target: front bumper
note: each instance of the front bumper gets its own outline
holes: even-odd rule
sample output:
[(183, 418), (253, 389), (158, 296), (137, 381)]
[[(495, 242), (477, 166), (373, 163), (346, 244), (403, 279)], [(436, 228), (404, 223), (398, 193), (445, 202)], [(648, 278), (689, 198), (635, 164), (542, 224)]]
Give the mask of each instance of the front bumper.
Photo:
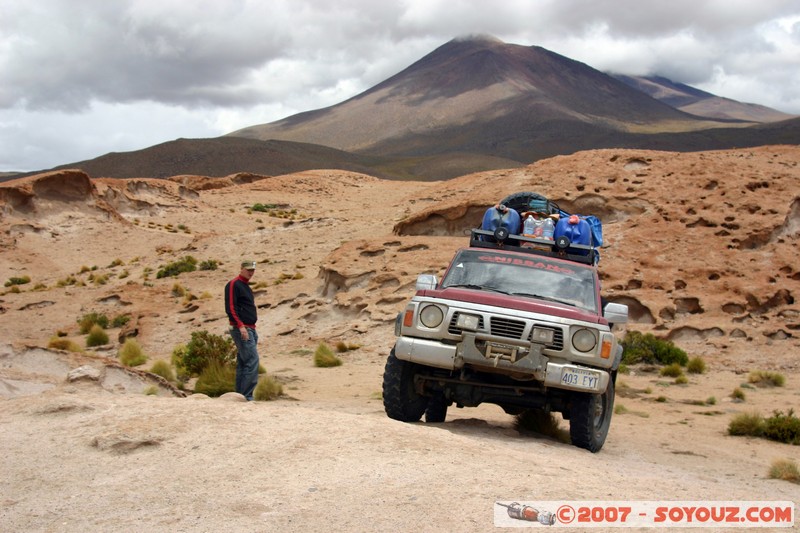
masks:
[(398, 336), (395, 348), (395, 355), (400, 359), (446, 370), (459, 370), (467, 366), (494, 372), (506, 372), (512, 375), (529, 376), (549, 387), (593, 393), (601, 393), (606, 390), (610, 377), (609, 373), (602, 369), (552, 361), (542, 353), (543, 345), (535, 343), (521, 346), (478, 339), (475, 334), (464, 332), (462, 343), (454, 344), (447, 344), (434, 340), (402, 336)]

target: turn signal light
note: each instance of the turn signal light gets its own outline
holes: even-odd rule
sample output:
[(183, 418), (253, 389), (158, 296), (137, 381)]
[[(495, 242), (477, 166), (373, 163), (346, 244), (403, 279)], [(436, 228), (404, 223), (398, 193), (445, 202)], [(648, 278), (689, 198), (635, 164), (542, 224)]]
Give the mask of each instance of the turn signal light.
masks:
[(403, 321), (403, 325), (406, 327), (411, 327), (413, 323), (413, 310), (406, 310), (405, 313)]
[(612, 342), (608, 340), (604, 340), (602, 343), (601, 352), (601, 358), (607, 359), (610, 357), (612, 348)]

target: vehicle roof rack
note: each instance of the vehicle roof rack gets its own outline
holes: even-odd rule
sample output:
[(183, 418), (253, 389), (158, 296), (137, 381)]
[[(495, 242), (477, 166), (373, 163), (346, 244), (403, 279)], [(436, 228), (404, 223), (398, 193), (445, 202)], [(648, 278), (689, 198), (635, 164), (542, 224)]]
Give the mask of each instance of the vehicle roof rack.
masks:
[(568, 260), (594, 266), (599, 258), (598, 250), (593, 246), (571, 243), (567, 237), (563, 236), (553, 240), (510, 234), (504, 227), (493, 231), (478, 229), (471, 229), (470, 247), (512, 251)]

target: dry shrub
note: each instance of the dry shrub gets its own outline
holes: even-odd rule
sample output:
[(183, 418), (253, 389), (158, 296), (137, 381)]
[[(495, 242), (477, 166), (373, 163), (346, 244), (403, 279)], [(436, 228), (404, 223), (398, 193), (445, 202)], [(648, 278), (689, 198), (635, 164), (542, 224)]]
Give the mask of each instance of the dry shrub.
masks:
[(336, 351), (339, 353), (343, 353), (354, 350), (360, 349), (362, 345), (351, 343), (349, 344), (343, 341), (338, 341), (336, 344)]
[(153, 364), (150, 370), (151, 373), (158, 375), (171, 382), (175, 381), (175, 374), (172, 368), (169, 363), (163, 360), (156, 360)]
[(120, 361), (123, 365), (131, 367), (140, 365), (146, 362), (147, 358), (142, 351), (140, 344), (133, 337), (128, 337), (120, 349), (119, 354)]
[(778, 459), (773, 462), (769, 470), (769, 478), (789, 481), (793, 483), (800, 484), (800, 472), (797, 463), (791, 459)]
[(49, 340), (48, 347), (54, 349), (64, 350), (72, 352), (81, 352), (82, 348), (78, 344), (71, 340), (63, 337), (54, 337)]
[(703, 358), (698, 356), (690, 359), (687, 364), (687, 372), (694, 374), (704, 374), (707, 368), (706, 364)]
[(673, 363), (664, 367), (660, 371), (660, 375), (666, 377), (678, 377), (683, 375), (683, 371), (679, 363)]
[(89, 331), (86, 339), (86, 343), (87, 347), (93, 347), (105, 345), (109, 342), (109, 337), (105, 330), (98, 324), (94, 324)]
[(728, 434), (735, 436), (752, 436), (759, 437), (763, 435), (764, 431), (764, 419), (759, 413), (755, 412), (749, 413), (740, 413), (733, 418), (729, 424), (728, 429)]
[(781, 374), (777, 372), (765, 371), (751, 371), (748, 376), (748, 382), (761, 387), (782, 387), (785, 383), (785, 377)]
[(86, 334), (91, 330), (92, 326), (97, 325), (104, 329), (108, 327), (109, 321), (108, 317), (105, 314), (93, 312), (84, 315), (78, 320), (79, 328), (81, 334)]
[(254, 393), (254, 399), (257, 401), (268, 401), (276, 399), (283, 394), (282, 385), (273, 378), (269, 376), (264, 376), (259, 380)]
[(343, 362), (332, 352), (331, 348), (324, 343), (320, 343), (317, 348), (314, 354), (314, 366), (323, 368), (340, 366)]
[(212, 397), (217, 397), (229, 392), (235, 392), (235, 368), (229, 365), (225, 365), (221, 364), (217, 361), (211, 361), (202, 371), (195, 385), (194, 390), (195, 393), (202, 393)]

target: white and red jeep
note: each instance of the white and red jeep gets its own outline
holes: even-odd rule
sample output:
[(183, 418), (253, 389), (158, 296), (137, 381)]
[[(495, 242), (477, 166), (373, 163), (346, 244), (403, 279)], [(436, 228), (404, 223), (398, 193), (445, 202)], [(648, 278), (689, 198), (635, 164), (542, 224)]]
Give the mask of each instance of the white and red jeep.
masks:
[(628, 306), (602, 302), (594, 246), (571, 244), (566, 237), (552, 241), (510, 234), (502, 228), (494, 232), (473, 229), (469, 247), (458, 250), (441, 280), (430, 274), (419, 275), (416, 287), (417, 292), (397, 319), (395, 330), (397, 340), (387, 360), (383, 381), (383, 404), (389, 418), (413, 423), (425, 416), (427, 422), (444, 422), (448, 406), (471, 407), (484, 403), (497, 404), (512, 416), (531, 408), (560, 414), (569, 421), (571, 444), (597, 453), (605, 442), (613, 412), (616, 376), (623, 350), (612, 332), (612, 325), (628, 322)]

